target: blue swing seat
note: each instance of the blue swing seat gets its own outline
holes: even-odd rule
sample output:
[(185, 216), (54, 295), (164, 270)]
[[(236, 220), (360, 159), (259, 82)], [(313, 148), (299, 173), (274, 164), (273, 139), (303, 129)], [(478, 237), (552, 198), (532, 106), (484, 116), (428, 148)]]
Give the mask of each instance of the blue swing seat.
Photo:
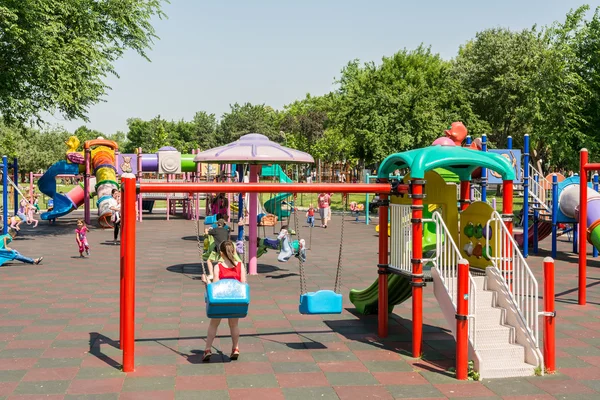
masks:
[(207, 225), (211, 225), (216, 224), (217, 220), (217, 215), (207, 215), (204, 220), (204, 224)]
[(207, 318), (243, 318), (247, 316), (250, 299), (250, 289), (248, 284), (240, 282), (234, 279), (223, 279), (207, 285), (207, 289), (205, 295)]
[(342, 295), (331, 290), (320, 290), (316, 292), (310, 292), (300, 295), (299, 313), (304, 314), (313, 315), (316, 314), (342, 314), (342, 304), (343, 300)]

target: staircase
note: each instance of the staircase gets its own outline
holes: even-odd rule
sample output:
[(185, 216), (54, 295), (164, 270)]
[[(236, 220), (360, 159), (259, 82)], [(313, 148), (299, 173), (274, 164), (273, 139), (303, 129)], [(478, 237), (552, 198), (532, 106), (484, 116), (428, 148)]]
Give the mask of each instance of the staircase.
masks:
[[(491, 260), (492, 266), (481, 272), (479, 277), (469, 273), (469, 356), (474, 362), (474, 369), (479, 372), (481, 378), (500, 378), (530, 376), (534, 375), (536, 367), (543, 364), (537, 341), (537, 282), (526, 279), (527, 287), (534, 285), (536, 290), (526, 290), (522, 280), (517, 282), (517, 278), (523, 278), (523, 264), (511, 262), (510, 266), (515, 278), (515, 287), (510, 287), (507, 283), (507, 270), (509, 257), (499, 257)], [(462, 257), (441, 218), (434, 213), (434, 219), (443, 235), (438, 235), (438, 243), (444, 242), (438, 249), (443, 256), (437, 257), (431, 272), (434, 283), (434, 293), (453, 334), (456, 328), (457, 264)], [(501, 244), (509, 243), (505, 233), (498, 226), (496, 232), (502, 232), (497, 242), (491, 246), (502, 253), (506, 250)], [(511, 250), (518, 253), (518, 249), (513, 240)], [(492, 223), (500, 223), (505, 228), (501, 220), (492, 219)]]
[[(540, 217), (549, 216), (551, 217), (551, 207), (546, 203), (548, 190), (546, 188), (551, 187), (551, 183), (547, 181), (543, 173), (530, 164), (526, 167), (528, 168), (529, 184), (528, 196), (531, 203), (531, 209), (539, 212)], [(522, 185), (515, 185), (517, 191), (522, 194), (524, 193), (524, 189)], [(521, 168), (521, 176), (524, 177), (525, 170)]]

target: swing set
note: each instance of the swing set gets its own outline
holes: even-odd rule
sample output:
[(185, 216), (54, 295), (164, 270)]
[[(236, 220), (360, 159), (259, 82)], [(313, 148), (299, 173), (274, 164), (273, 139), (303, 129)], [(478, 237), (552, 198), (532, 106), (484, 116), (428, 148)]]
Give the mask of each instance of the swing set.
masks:
[[(406, 195), (409, 191), (409, 184), (390, 183), (366, 184), (303, 184), (227, 183), (140, 183), (136, 184), (135, 174), (122, 174), (122, 237), (120, 250), (121, 272), (120, 309), (120, 346), (123, 351), (123, 372), (130, 372), (134, 370), (135, 285), (136, 253), (136, 215), (135, 206), (137, 193), (187, 193), (191, 194), (216, 192), (233, 193), (306, 193), (335, 192), (347, 194), (352, 193), (378, 193), (385, 196), (390, 193)], [(227, 280), (222, 280), (215, 283), (208, 284), (205, 298), (209, 317), (231, 318), (246, 315), (250, 299), (249, 286)], [(306, 280), (303, 262), (299, 257), (299, 266), (301, 291), (299, 309), (302, 314), (339, 314), (342, 310), (342, 296), (339, 292), (341, 283), (343, 240), (343, 221), (334, 290), (321, 290), (314, 292), (306, 292)], [(297, 211), (295, 217), (296, 233), (299, 230)], [(202, 260), (202, 247), (199, 241), (200, 260)], [(347, 209), (347, 198), (345, 202)]]

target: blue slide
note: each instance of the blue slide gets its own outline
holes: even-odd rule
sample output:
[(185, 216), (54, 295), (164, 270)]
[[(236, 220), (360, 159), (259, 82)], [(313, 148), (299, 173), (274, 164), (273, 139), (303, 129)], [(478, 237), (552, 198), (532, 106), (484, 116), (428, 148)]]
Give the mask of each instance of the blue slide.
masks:
[[(282, 203), (293, 195), (290, 193), (280, 193), (267, 201), (264, 205), (265, 210), (269, 213), (277, 216), (280, 221), (283, 218), (287, 218), (291, 215), (289, 209), (282, 209)], [(274, 177), (278, 178), (280, 183), (294, 183), (284, 172), (278, 164), (274, 164), (271, 166), (263, 166), (261, 176), (266, 177)]]
[(52, 165), (38, 181), (38, 189), (44, 194), (52, 198), (54, 203), (53, 210), (41, 214), (41, 219), (45, 220), (54, 219), (65, 215), (76, 209), (78, 205), (77, 205), (66, 195), (56, 192), (56, 181), (55, 177), (58, 175), (75, 175), (79, 173), (79, 165), (67, 162), (65, 159)]

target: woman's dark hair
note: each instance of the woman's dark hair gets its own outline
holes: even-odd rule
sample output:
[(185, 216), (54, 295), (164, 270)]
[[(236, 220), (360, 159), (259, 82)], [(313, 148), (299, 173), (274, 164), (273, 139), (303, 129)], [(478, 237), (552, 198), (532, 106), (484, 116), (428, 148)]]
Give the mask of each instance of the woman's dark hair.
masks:
[(232, 265), (236, 265), (235, 256), (236, 253), (235, 246), (232, 241), (228, 240), (223, 242), (222, 242), (219, 249), (225, 259), (226, 258)]
[(117, 191), (118, 193), (118, 189), (113, 188), (111, 192), (111, 195), (114, 195)]

